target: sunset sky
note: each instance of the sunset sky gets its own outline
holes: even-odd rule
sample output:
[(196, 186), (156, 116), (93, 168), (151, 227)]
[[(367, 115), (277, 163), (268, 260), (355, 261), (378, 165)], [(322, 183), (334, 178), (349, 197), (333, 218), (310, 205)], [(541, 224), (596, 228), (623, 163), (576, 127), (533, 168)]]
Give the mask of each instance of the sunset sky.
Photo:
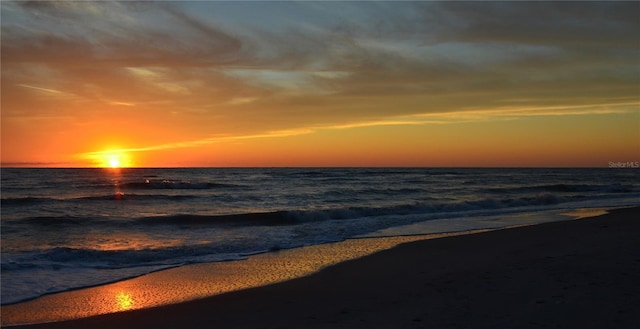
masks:
[(640, 2), (479, 2), (127, 2), (1, 1), (1, 158), (3, 166), (95, 167), (111, 165), (149, 167), (200, 166), (606, 166), (612, 161), (640, 161)]

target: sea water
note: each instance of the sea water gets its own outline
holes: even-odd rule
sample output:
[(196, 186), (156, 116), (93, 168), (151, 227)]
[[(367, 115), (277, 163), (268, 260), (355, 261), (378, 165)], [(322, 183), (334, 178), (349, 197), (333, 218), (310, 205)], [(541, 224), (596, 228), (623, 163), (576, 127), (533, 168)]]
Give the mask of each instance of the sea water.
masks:
[(8, 304), (30, 299), (46, 294), (116, 281), (163, 269), (194, 263), (240, 260), (257, 253), (362, 237), (448, 232), (531, 224), (565, 218), (552, 215), (579, 208), (631, 206), (640, 204), (640, 169), (480, 169), (378, 168), (268, 168), (80, 169), (25, 169), (1, 168), (1, 304)]

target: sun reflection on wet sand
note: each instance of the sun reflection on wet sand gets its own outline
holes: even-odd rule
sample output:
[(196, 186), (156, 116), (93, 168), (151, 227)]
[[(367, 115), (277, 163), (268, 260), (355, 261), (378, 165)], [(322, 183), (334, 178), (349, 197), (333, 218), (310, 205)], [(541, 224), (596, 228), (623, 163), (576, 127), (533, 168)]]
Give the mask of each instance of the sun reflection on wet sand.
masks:
[(153, 273), (121, 282), (44, 296), (37, 299), (12, 305), (4, 305), (1, 309), (1, 326), (16, 324), (49, 322), (151, 307), (191, 300), (237, 290), (271, 284), (311, 274), (327, 266), (393, 247), (401, 243), (432, 238), (437, 236), (408, 236), (404, 237), (347, 240), (342, 242), (311, 246), (251, 256), (248, 260), (190, 265)]
[(132, 308), (134, 304), (134, 301), (129, 293), (120, 292), (115, 296), (116, 302), (121, 310), (127, 310)]
[(581, 208), (583, 209), (579, 209), (572, 211), (564, 213), (562, 214), (564, 215), (572, 217), (575, 219), (580, 219), (598, 216), (602, 215), (607, 214), (609, 209), (611, 208)]

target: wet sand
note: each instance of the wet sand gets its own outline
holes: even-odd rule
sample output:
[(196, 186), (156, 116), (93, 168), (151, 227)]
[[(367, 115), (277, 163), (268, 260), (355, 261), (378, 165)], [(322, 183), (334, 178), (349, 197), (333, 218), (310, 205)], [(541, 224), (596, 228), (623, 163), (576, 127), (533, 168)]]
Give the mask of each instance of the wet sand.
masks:
[[(636, 312), (640, 304), (640, 219), (640, 207), (616, 210), (603, 216), (467, 235), (411, 242), (364, 257), (346, 261), (305, 277), (176, 304), (108, 314), (68, 321), (26, 326), (30, 328), (504, 328), (508, 327), (529, 328), (547, 327), (616, 328), (640, 328), (640, 315)], [(114, 289), (115, 298), (121, 306), (135, 303), (135, 299), (122, 294), (119, 300)], [(176, 281), (199, 280), (186, 270)], [(2, 308), (3, 324), (6, 314), (10, 306)]]

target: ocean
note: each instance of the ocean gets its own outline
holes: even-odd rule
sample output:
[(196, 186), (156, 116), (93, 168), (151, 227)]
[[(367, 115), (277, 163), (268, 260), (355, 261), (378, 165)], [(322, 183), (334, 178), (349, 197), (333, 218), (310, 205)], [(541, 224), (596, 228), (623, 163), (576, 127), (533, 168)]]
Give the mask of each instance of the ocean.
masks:
[(560, 214), (574, 209), (620, 207), (640, 204), (640, 170), (627, 168), (585, 169), (337, 168), (281, 168), (25, 169), (1, 168), (1, 304), (9, 304), (31, 299), (47, 294), (117, 281), (172, 267), (196, 263), (241, 260), (258, 253), (357, 238), (448, 232), (496, 228), (572, 219)]

